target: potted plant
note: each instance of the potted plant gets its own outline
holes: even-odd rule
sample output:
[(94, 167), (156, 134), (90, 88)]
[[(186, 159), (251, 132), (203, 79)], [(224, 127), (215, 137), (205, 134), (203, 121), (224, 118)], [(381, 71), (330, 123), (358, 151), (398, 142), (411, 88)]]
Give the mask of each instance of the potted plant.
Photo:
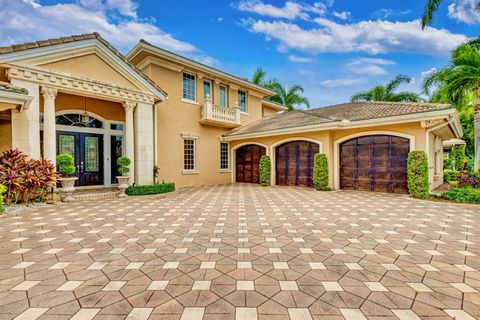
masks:
[(123, 156), (117, 159), (118, 170), (122, 175), (116, 177), (118, 181), (119, 185), (118, 186), (119, 190), (121, 191), (118, 196), (121, 197), (126, 197), (125, 190), (128, 188), (130, 176), (129, 176), (131, 160), (127, 157)]
[(58, 179), (62, 186), (60, 193), (62, 201), (67, 202), (74, 201), (72, 194), (75, 190), (74, 186), (75, 182), (78, 178), (74, 176), (72, 176), (76, 171), (74, 163), (74, 158), (69, 154), (59, 154), (56, 158), (57, 165), (60, 176)]

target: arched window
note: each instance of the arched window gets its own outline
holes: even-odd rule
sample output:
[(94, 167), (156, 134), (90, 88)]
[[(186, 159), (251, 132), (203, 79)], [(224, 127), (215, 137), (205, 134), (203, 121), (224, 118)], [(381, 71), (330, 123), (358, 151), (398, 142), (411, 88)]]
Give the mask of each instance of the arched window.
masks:
[(75, 113), (65, 114), (56, 116), (56, 124), (60, 125), (80, 127), (95, 128), (104, 128), (104, 125), (102, 121), (91, 116), (85, 114)]

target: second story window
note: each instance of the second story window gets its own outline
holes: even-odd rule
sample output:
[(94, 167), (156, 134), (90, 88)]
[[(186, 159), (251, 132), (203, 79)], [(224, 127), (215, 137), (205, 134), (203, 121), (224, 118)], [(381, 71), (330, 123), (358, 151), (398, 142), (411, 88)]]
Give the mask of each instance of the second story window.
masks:
[(238, 91), (238, 105), (240, 108), (241, 112), (247, 112), (247, 95), (245, 91), (239, 90)]
[(212, 82), (208, 80), (204, 80), (203, 83), (203, 95), (204, 99), (207, 98), (212, 98)]
[(220, 95), (220, 106), (223, 107), (227, 107), (227, 98), (228, 100), (227, 93), (227, 87), (224, 85), (220, 85), (219, 89)]
[(189, 100), (192, 101), (196, 101), (196, 80), (195, 75), (194, 75), (187, 73), (183, 73), (183, 99)]

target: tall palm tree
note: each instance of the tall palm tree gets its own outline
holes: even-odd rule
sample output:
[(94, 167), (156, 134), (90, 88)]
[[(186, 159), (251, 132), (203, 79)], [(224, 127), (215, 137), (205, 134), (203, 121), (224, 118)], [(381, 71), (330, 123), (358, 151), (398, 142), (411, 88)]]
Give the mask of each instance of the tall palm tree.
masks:
[(411, 82), (411, 78), (407, 76), (403, 75), (398, 75), (385, 85), (378, 85), (370, 90), (366, 91), (361, 91), (355, 94), (351, 97), (351, 101), (384, 101), (401, 102), (399, 101), (415, 102), (422, 101), (419, 95), (413, 92), (406, 91), (397, 93), (393, 92), (402, 84), (407, 84)]
[(254, 84), (258, 85), (263, 86), (265, 82), (266, 72), (260, 67), (258, 67), (255, 71), (250, 81), (251, 82)]
[[(431, 25), (433, 18), (434, 14), (438, 11), (439, 6), (442, 1), (443, 0), (427, 0), (427, 2), (425, 6), (421, 21), (422, 29), (425, 29), (425, 27)], [(478, 2), (476, 10), (480, 10), (480, 2)]]
[[(461, 45), (452, 52), (451, 62), (449, 66), (427, 77), (424, 82), (424, 89), (427, 94), (432, 86), (437, 88), (433, 95), (436, 99), (442, 99), (457, 106), (464, 106), (460, 110), (473, 107), (474, 117), (474, 142), (475, 158), (474, 165), (477, 170), (480, 162), (480, 66), (480, 41), (477, 39)], [(465, 103), (468, 99), (472, 103)]]
[(310, 109), (310, 102), (308, 98), (302, 95), (304, 91), (303, 87), (299, 85), (294, 85), (287, 90), (285, 87), (277, 83), (272, 89), (278, 93), (270, 98), (270, 100), (276, 102), (283, 104), (287, 109), (287, 111), (294, 111), (296, 106), (306, 105)]

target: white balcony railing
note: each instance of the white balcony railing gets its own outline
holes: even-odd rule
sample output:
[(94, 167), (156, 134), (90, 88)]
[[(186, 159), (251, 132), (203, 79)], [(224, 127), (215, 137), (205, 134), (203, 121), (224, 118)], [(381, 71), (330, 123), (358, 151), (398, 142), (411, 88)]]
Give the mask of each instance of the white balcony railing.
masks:
[(201, 122), (203, 123), (221, 126), (228, 127), (235, 127), (240, 125), (240, 109), (238, 106), (234, 108), (223, 107), (219, 106), (213, 105), (211, 98), (206, 98), (203, 105), (202, 110), (202, 115)]

